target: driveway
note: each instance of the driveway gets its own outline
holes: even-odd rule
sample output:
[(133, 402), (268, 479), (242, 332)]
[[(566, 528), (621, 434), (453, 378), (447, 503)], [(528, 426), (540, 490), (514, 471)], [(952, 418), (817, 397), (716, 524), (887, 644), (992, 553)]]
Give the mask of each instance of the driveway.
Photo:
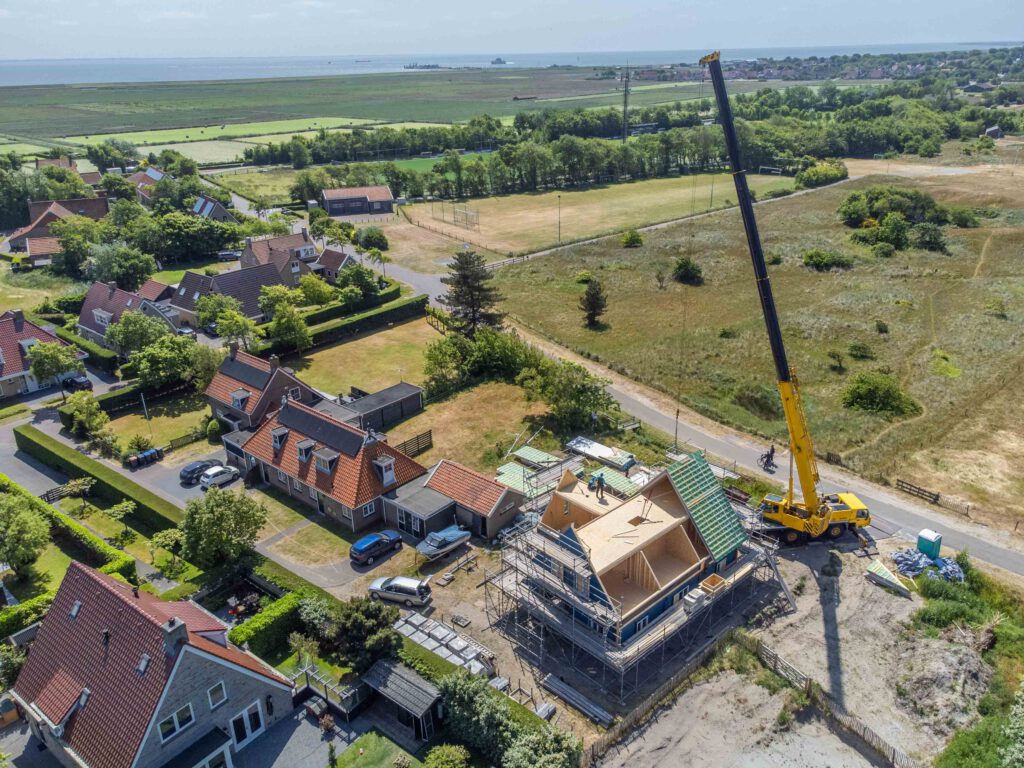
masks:
[(22, 720), (0, 732), (0, 754), (9, 755), (11, 768), (62, 768), (60, 763), (47, 749), (41, 749), (42, 745), (32, 734), (26, 721)]

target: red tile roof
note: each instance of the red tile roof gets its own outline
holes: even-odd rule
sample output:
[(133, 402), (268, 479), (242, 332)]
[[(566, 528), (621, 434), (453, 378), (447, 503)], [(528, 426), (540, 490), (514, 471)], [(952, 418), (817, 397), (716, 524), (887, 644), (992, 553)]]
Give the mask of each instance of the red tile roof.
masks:
[(30, 257), (39, 256), (52, 256), (59, 252), (61, 248), (58, 238), (54, 237), (31, 237), (26, 239), (26, 251)]
[(91, 186), (95, 186), (100, 184), (102, 180), (102, 174), (98, 171), (87, 171), (83, 172), (78, 172), (84, 183)]
[(135, 292), (140, 298), (152, 301), (158, 301), (164, 292), (169, 290), (170, 286), (155, 280), (149, 279)]
[(0, 378), (28, 371), (30, 366), (19, 342), (23, 340), (35, 339), (42, 343), (50, 343), (57, 342), (64, 346), (64, 342), (35, 324), (21, 317), (15, 311), (7, 311), (0, 315), (0, 353), (2, 357), (0, 364)]
[(336, 273), (350, 262), (354, 260), (355, 253), (351, 246), (343, 246), (342, 250), (328, 247), (318, 256), (318, 262), (326, 268)]
[[(290, 400), (264, 422), (244, 445), (245, 452), (299, 480), (349, 508), (357, 508), (379, 497), (383, 492), (404, 484), (424, 474), (427, 470), (409, 457), (380, 440), (367, 441), (367, 432), (342, 422), (303, 404)], [(296, 444), (307, 437), (315, 442), (313, 453), (323, 448), (336, 450), (338, 456), (332, 473), (318, 472), (312, 454), (306, 462), (299, 462)], [(381, 456), (393, 457), (396, 483), (385, 487), (373, 462)], [(283, 447), (274, 451), (271, 432), (283, 425), (282, 420), (291, 425)], [(354, 451), (348, 452), (331, 437), (341, 438), (350, 445), (359, 445)], [(294, 425), (303, 421), (307, 426), (301, 431)]]
[(77, 169), (77, 164), (75, 159), (64, 156), (57, 158), (36, 158), (35, 165), (37, 169), (46, 166), (53, 166), (55, 167)]
[(505, 486), (476, 471), (450, 460), (442, 460), (433, 469), (425, 486), (454, 500), (459, 504), (485, 517), (491, 513), (507, 490)]
[(73, 214), (58, 203), (51, 201), (47, 207), (30, 221), (30, 223), (12, 232), (8, 239), (14, 240), (25, 236), (33, 232), (39, 231), (42, 234), (49, 236), (49, 225), (55, 221), (64, 219), (69, 217)]
[(105, 334), (106, 328), (95, 321), (93, 310), (98, 309), (111, 313), (110, 324), (117, 323), (125, 310), (138, 310), (143, 300), (136, 295), (105, 283), (96, 282), (90, 288), (83, 303), (78, 320), (79, 324), (101, 335)]
[(371, 202), (376, 202), (391, 201), (394, 199), (391, 191), (389, 187), (385, 185), (375, 185), (371, 186), (341, 188), (323, 189), (323, 198), (326, 200), (333, 200), (359, 198), (365, 198)]
[(284, 261), (290, 260), (292, 249), (309, 245), (312, 243), (307, 231), (283, 236), (254, 239), (246, 244), (246, 250), (250, 250), (259, 264), (274, 263), (280, 267)]
[[(142, 591), (135, 595), (130, 586), (76, 562), (71, 563), (33, 645), (30, 654), (13, 690), (29, 707), (33, 705), (55, 724), (67, 718), (63, 739), (93, 768), (129, 768), (144, 738), (177, 659), (187, 646), (286, 686), (288, 681), (250, 655), (234, 647), (223, 647), (195, 633), (213, 628), (215, 620), (196, 606), (183, 602), (165, 602)], [(184, 621), (186, 640), (168, 650), (164, 626), (172, 617)], [(144, 654), (151, 659), (143, 674), (138, 667)], [(84, 689), (90, 690), (85, 706), (77, 706)], [(70, 617), (74, 604), (80, 604), (76, 618)]]
[[(232, 393), (240, 389), (247, 390), (250, 394), (245, 404), (244, 412), (251, 415), (254, 411), (270, 379), (269, 375), (272, 369), (269, 362), (239, 349), (234, 355), (226, 357), (205, 392), (207, 396), (226, 404), (232, 404)], [(245, 376), (249, 380), (243, 381), (240, 377), (247, 367), (254, 374), (263, 374), (263, 376), (253, 375)], [(264, 381), (264, 387), (257, 386), (257, 379)]]
[(29, 218), (34, 219), (53, 205), (57, 205), (69, 214), (80, 215), (96, 220), (102, 219), (109, 211), (109, 200), (104, 197), (89, 197), (47, 201), (34, 201), (29, 203)]

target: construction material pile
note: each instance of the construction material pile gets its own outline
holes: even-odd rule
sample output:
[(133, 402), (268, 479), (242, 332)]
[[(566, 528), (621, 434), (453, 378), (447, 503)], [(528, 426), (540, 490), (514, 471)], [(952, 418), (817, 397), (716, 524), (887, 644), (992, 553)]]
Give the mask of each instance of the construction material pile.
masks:
[(924, 572), (928, 578), (941, 578), (947, 581), (964, 582), (964, 572), (953, 559), (940, 557), (931, 558), (917, 549), (906, 549), (893, 552), (891, 556), (900, 574), (913, 578)]

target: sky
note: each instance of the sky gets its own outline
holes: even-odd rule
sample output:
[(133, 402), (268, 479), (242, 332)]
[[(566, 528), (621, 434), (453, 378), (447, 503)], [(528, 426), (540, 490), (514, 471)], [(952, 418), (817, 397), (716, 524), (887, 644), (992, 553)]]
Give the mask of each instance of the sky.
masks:
[(998, 0), (972, 8), (961, 0), (703, 0), (505, 0), (253, 0), (0, 0), (0, 29), (6, 29), (0, 59), (236, 56), (375, 55), (671, 50), (911, 43), (1000, 41), (1024, 34), (1024, 1)]

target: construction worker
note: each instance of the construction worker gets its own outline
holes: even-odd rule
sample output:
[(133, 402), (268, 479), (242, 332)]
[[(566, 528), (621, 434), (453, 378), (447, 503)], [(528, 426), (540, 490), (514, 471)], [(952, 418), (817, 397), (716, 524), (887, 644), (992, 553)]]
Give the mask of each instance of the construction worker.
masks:
[(602, 473), (597, 476), (597, 497), (603, 500), (604, 496), (605, 480)]

